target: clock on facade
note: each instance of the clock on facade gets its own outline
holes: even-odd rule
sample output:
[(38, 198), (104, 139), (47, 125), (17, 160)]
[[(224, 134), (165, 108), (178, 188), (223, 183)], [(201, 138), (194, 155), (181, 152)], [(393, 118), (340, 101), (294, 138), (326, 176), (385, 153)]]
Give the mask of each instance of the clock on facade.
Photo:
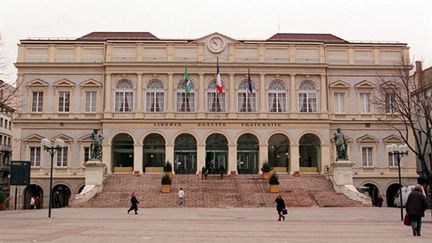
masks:
[(220, 52), (224, 49), (225, 45), (224, 40), (220, 37), (216, 36), (209, 39), (208, 44), (208, 48), (211, 52), (215, 53), (219, 53)]

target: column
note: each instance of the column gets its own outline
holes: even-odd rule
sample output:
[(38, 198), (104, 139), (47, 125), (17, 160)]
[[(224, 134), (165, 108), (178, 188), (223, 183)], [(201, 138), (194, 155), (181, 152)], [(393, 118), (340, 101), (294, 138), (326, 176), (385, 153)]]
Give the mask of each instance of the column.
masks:
[(110, 175), (112, 174), (111, 153), (111, 148), (112, 148), (111, 144), (103, 144), (102, 147), (102, 163), (105, 163), (107, 169), (107, 173)]
[(137, 73), (137, 82), (136, 99), (136, 113), (141, 113), (143, 111), (142, 108), (142, 100), (143, 96), (142, 92), (143, 88), (142, 79), (142, 73)]
[(138, 172), (143, 173), (143, 144), (139, 143), (135, 143), (137, 144), (134, 144), (134, 157), (133, 172), (136, 171), (140, 171)]
[(329, 144), (321, 145), (321, 157), (320, 174), (325, 174), (325, 166), (330, 166), (330, 159), (331, 155), (330, 152), (332, 147), (330, 142)]
[(201, 172), (202, 174), (201, 170), (205, 163), (205, 154), (206, 156), (205, 149), (205, 144), (197, 144), (197, 174), (199, 175)]
[(268, 162), (268, 144), (266, 143), (264, 144), (259, 144), (259, 174), (262, 174), (261, 168), (264, 162)]
[(174, 87), (173, 80), (173, 75), (174, 74), (170, 73), (168, 75), (168, 84), (167, 101), (167, 116), (168, 118), (172, 118), (173, 116), (173, 85)]
[(292, 174), (296, 171), (300, 171), (299, 161), (300, 159), (299, 149), (299, 145), (297, 144), (290, 144), (290, 174)]
[(235, 95), (234, 80), (234, 75), (235, 74), (231, 73), (229, 75), (229, 92), (228, 103), (229, 101), (228, 116), (230, 118), (236, 118), (236, 111), (235, 107), (236, 103)]
[(111, 112), (111, 104), (113, 103), (111, 99), (111, 91), (112, 93), (111, 84), (111, 73), (107, 73), (105, 76), (105, 83), (104, 81), (105, 89), (105, 107), (104, 112)]
[(290, 103), (290, 107), (289, 111), (291, 114), (291, 118), (295, 118), (297, 117), (296, 100), (297, 95), (296, 92), (296, 84), (295, 80), (296, 78), (296, 74), (290, 74), (290, 87), (289, 91)]
[(238, 174), (237, 169), (237, 144), (229, 144), (228, 147), (228, 164), (227, 173), (229, 174), (236, 175)]
[(324, 119), (328, 118), (327, 103), (327, 87), (326, 76), (325, 74), (321, 74), (320, 94), (321, 100), (320, 98), (321, 108), (320, 114), (321, 112), (321, 118), (325, 118)]
[(197, 98), (198, 98), (198, 118), (204, 118), (205, 114), (205, 103), (204, 96), (205, 98), (204, 83), (204, 74), (202, 73), (199, 74)]
[[(170, 162), (173, 166), (173, 169), (175, 165), (173, 164), (174, 162), (174, 144), (166, 144), (165, 147), (165, 160)], [(174, 174), (174, 169), (173, 172)]]
[(259, 88), (259, 114), (260, 118), (266, 118), (267, 116), (266, 112), (266, 108), (265, 89), (265, 74), (261, 73), (260, 75)]

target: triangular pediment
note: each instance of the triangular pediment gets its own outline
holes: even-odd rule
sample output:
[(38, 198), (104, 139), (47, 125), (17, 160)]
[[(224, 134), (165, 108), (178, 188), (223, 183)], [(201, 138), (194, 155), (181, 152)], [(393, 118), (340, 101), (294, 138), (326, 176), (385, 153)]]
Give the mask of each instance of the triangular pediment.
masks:
[(363, 81), (362, 81), (354, 85), (355, 88), (358, 89), (373, 89), (377, 86), (376, 85), (369, 81), (365, 80)]
[(27, 83), (27, 86), (30, 87), (48, 87), (48, 83), (44, 81), (39, 79), (34, 79), (36, 80), (33, 80)]
[(83, 142), (91, 142), (92, 140), (90, 132), (89, 134), (83, 136), (79, 138), (78, 137), (78, 142), (82, 143)]
[(23, 139), (23, 141), (28, 142), (36, 142), (40, 143), (41, 141), (44, 137), (38, 134), (33, 134)]
[(379, 140), (375, 137), (367, 134), (357, 139), (357, 142), (360, 143), (377, 143), (378, 141)]
[(216, 32), (209, 34), (205, 36), (199, 38), (193, 41), (194, 42), (202, 42), (215, 36), (221, 37), (222, 38), (228, 41), (229, 42), (239, 42), (239, 41), (227, 36), (223, 34), (217, 33), (219, 32)]
[(95, 80), (91, 79), (87, 80), (81, 83), (80, 86), (81, 87), (101, 87), (102, 85), (101, 83)]
[(64, 134), (59, 134), (61, 135), (58, 135), (52, 138), (53, 142), (54, 141), (59, 138), (63, 140), (64, 142), (68, 142), (69, 143), (73, 142), (74, 139), (71, 137)]
[(71, 81), (66, 79), (61, 79), (63, 80), (60, 80), (54, 83), (54, 86), (57, 87), (74, 87), (75, 85), (76, 84)]
[(350, 87), (351, 86), (347, 83), (341, 80), (337, 80), (339, 81), (336, 81), (330, 84), (330, 88), (335, 89), (349, 89)]
[(393, 90), (398, 89), (398, 88), (397, 84), (393, 81), (387, 81), (385, 82), (379, 86), (383, 89), (389, 89)]
[(400, 144), (404, 142), (400, 137), (393, 134), (394, 135), (391, 135), (383, 139), (384, 143), (390, 144), (393, 143)]

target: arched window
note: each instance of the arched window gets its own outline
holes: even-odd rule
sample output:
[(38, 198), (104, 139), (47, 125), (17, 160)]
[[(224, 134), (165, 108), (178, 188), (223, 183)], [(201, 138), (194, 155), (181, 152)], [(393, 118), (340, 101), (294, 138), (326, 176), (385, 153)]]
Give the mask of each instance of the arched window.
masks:
[(317, 112), (317, 94), (315, 84), (311, 81), (303, 81), (300, 85), (299, 89), (298, 98), (298, 108), (300, 112)]
[[(250, 94), (247, 88), (248, 84), (248, 80), (243, 80), (240, 84), (237, 93), (237, 107), (239, 112), (256, 112), (256, 102), (256, 93), (252, 92)], [(252, 90), (256, 90), (253, 84), (252, 82)]]
[(287, 108), (287, 91), (285, 86), (284, 83), (278, 80), (275, 80), (270, 84), (268, 92), (268, 111), (271, 112), (286, 112)]
[[(226, 108), (225, 93), (217, 93), (216, 90), (216, 81), (212, 81), (208, 86), (207, 93), (207, 111), (212, 112), (225, 112)], [(226, 90), (223, 84), (222, 85), (224, 90)]]
[(194, 90), (193, 83), (191, 83), (191, 88), (186, 88), (185, 83), (186, 82), (180, 82), (178, 86), (177, 87), (177, 93), (176, 108), (178, 112), (194, 112), (195, 110), (195, 94)]
[(163, 112), (164, 110), (164, 88), (162, 83), (158, 80), (151, 80), (147, 86), (146, 97), (146, 111), (151, 112)]
[(120, 112), (129, 112), (133, 111), (134, 107), (134, 96), (133, 87), (132, 83), (128, 80), (120, 80), (116, 86), (115, 95), (115, 111)]

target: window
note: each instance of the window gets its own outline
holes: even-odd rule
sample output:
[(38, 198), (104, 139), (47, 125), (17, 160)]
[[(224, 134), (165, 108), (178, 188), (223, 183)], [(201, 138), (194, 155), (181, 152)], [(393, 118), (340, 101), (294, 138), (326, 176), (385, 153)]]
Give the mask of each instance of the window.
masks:
[(396, 167), (398, 166), (397, 155), (393, 153), (388, 153), (389, 168), (390, 167)]
[(41, 148), (39, 147), (30, 147), (30, 158), (31, 166), (35, 167), (40, 166), (40, 158)]
[(370, 110), (370, 93), (362, 93), (360, 94), (361, 104), (361, 113), (368, 113), (372, 112)]
[(345, 93), (340, 92), (336, 92), (334, 93), (335, 105), (335, 113), (345, 113)]
[(178, 112), (194, 112), (195, 110), (195, 95), (193, 85), (192, 83), (192, 88), (187, 93), (184, 86), (184, 82), (182, 82), (178, 85), (177, 90), (177, 99), (176, 103)]
[(85, 112), (96, 112), (96, 91), (85, 91), (86, 99)]
[(134, 107), (134, 99), (133, 86), (131, 82), (127, 80), (122, 80), (116, 85), (115, 96), (115, 111), (120, 112), (129, 112), (133, 111)]
[[(248, 82), (248, 80), (243, 80), (240, 84), (238, 88), (237, 95), (237, 103), (238, 111), (241, 112), (256, 112), (256, 93), (249, 93), (247, 88)], [(252, 90), (256, 90), (253, 84), (252, 82)]]
[(36, 92), (32, 92), (32, 112), (42, 112), (43, 102), (43, 93), (42, 91), (38, 91)]
[(70, 96), (70, 92), (68, 91), (60, 91), (59, 94), (59, 112), (69, 112)]
[(163, 112), (164, 110), (164, 88), (162, 83), (158, 80), (151, 80), (147, 86), (146, 97), (146, 111), (151, 112)]
[(365, 167), (369, 167), (373, 166), (372, 154), (373, 148), (371, 147), (363, 147), (362, 150), (362, 156), (363, 166)]
[(303, 81), (299, 88), (298, 99), (298, 108), (300, 112), (317, 112), (317, 95), (315, 85), (312, 81)]
[(385, 97), (386, 113), (395, 113), (395, 94), (393, 93), (386, 93)]
[[(216, 81), (209, 83), (209, 85), (207, 91), (207, 110), (210, 112), (225, 112), (226, 108), (225, 109), (226, 104), (225, 99), (225, 94), (227, 93), (217, 93), (216, 90)], [(225, 90), (225, 87), (222, 88)]]
[(87, 162), (90, 158), (90, 147), (84, 147), (84, 162)]
[(287, 91), (285, 85), (280, 81), (274, 81), (270, 84), (268, 94), (268, 101), (267, 99), (268, 105), (268, 111), (273, 112), (286, 112), (287, 108)]
[(65, 167), (67, 166), (68, 154), (68, 148), (66, 147), (61, 147), (57, 152), (57, 166), (60, 167)]

